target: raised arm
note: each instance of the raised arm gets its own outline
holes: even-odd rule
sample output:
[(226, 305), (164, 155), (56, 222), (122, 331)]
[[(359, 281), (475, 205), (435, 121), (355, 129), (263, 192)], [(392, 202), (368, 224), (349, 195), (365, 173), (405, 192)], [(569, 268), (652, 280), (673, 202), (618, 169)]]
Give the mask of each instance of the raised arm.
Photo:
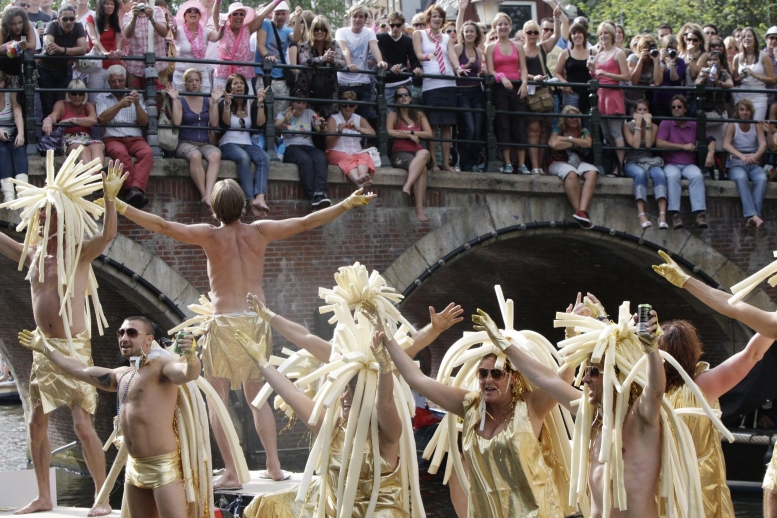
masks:
[(651, 318), (647, 324), (648, 335), (639, 335), (639, 339), (647, 356), (647, 383), (634, 405), (643, 420), (653, 426), (658, 426), (660, 422), (660, 411), (666, 385), (665, 371), (663, 365), (663, 361), (658, 350), (658, 336), (656, 332), (660, 333), (656, 311), (650, 311)]
[(464, 318), (460, 316), (463, 312), (462, 307), (452, 302), (441, 312), (438, 314), (432, 306), (429, 307), (430, 323), (420, 330), (412, 337), (414, 341), (413, 345), (404, 350), (411, 359), (438, 338), (440, 334), (448, 329), (455, 324), (461, 322)]
[(80, 260), (90, 262), (98, 257), (115, 237), (117, 232), (117, 218), (115, 202), (117, 196), (129, 173), (122, 175), (123, 165), (124, 164), (110, 159), (108, 169), (108, 174), (102, 173), (103, 177), (103, 198), (105, 210), (103, 216), (103, 228), (93, 237), (85, 241), (82, 250)]
[(310, 353), (323, 363), (328, 363), (331, 356), (332, 347), (331, 343), (313, 334), (306, 328), (279, 315), (268, 309), (258, 296), (250, 293), (247, 296), (248, 303), (261, 318), (270, 324), (273, 329), (277, 331), (285, 338), (294, 344)]
[(116, 200), (116, 211), (140, 226), (156, 233), (165, 235), (183, 243), (194, 244), (201, 244), (212, 234), (213, 226), (204, 224), (187, 225), (166, 220), (153, 214), (131, 207), (121, 200)]
[(704, 393), (709, 401), (713, 402), (729, 391), (742, 380), (763, 357), (775, 341), (759, 334), (755, 334), (748, 343), (745, 349), (732, 356), (716, 367), (698, 375), (694, 380)]
[(162, 374), (175, 384), (181, 385), (197, 379), (200, 375), (202, 371), (202, 364), (196, 352), (196, 344), (193, 339), (192, 334), (178, 340), (178, 347), (182, 350), (182, 355), (179, 362), (172, 358), (165, 358), (166, 363), (162, 366)]
[[(23, 244), (16, 241), (0, 231), (0, 254), (17, 263), (20, 259), (23, 251)], [(29, 266), (31, 260), (30, 258), (32, 254), (28, 254), (25, 264)]]
[(62, 354), (47, 342), (39, 328), (34, 331), (23, 330), (18, 336), (21, 345), (31, 350), (42, 354), (51, 360), (51, 362), (67, 375), (73, 378), (90, 384), (100, 389), (111, 392), (117, 392), (117, 370), (94, 366), (90, 366), (78, 359)]
[(378, 196), (372, 193), (362, 194), (364, 189), (358, 189), (342, 202), (328, 208), (314, 212), (302, 218), (291, 218), (277, 221), (271, 220), (261, 220), (254, 223), (259, 229), (263, 236), (269, 241), (276, 241), (285, 239), (312, 229), (317, 228), (336, 219), (352, 208), (364, 206)]
[(382, 342), (385, 332), (376, 332), (373, 338), (372, 352), (379, 366), (379, 377), (376, 398), (376, 404), (378, 412), (378, 423), (380, 435), (380, 454), (392, 467), (396, 465), (399, 454), (399, 442), (402, 431), (402, 423), (395, 403), (393, 391), (394, 387), (391, 360)]

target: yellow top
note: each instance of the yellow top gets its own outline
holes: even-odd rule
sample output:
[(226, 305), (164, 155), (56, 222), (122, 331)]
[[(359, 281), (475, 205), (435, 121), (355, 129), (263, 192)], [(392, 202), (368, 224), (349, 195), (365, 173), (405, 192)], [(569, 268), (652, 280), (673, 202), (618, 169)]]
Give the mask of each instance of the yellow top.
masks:
[(490, 440), (477, 434), (481, 416), (477, 409), (481, 398), (479, 392), (470, 392), (464, 400), (465, 415), (463, 425), (462, 449), (468, 465), (471, 488), (468, 501), (468, 518), (563, 518), (562, 501), (555, 483), (552, 471), (546, 463), (543, 443), (550, 440), (544, 426), (539, 440), (535, 437), (525, 401), (517, 401), (513, 417), (507, 427)]
[[(708, 417), (694, 416), (684, 416), (683, 418), (690, 431), (696, 451), (700, 473), (703, 499), (706, 518), (734, 518), (734, 510), (730, 492), (726, 484), (726, 467), (721, 445), (720, 436)], [(689, 387), (684, 384), (667, 393), (668, 402), (676, 409), (687, 408), (697, 408), (701, 406)], [(709, 369), (709, 364), (705, 362), (699, 362), (696, 367), (694, 378)], [(711, 405), (716, 410), (720, 409), (719, 401), (715, 400)]]

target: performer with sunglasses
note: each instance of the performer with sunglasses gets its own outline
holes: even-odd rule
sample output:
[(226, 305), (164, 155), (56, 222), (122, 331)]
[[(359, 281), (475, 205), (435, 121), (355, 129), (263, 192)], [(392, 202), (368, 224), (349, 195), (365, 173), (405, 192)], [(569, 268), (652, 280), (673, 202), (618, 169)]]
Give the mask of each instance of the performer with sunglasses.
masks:
[[(58, 355), (86, 365), (92, 365), (89, 323), (86, 319), (86, 296), (92, 296), (99, 322), (102, 315), (89, 277), (93, 275), (90, 263), (99, 256), (116, 235), (117, 225), (114, 200), (126, 176), (121, 177), (121, 168), (114, 169), (111, 160), (108, 175), (103, 177), (103, 188), (106, 207), (102, 230), (89, 240), (74, 234), (74, 228), (83, 228), (67, 216), (62, 216), (50, 205), (50, 217), (47, 222), (47, 201), (29, 221), (28, 239), (46, 239), (44, 248), (40, 244), (27, 254), (26, 246), (0, 232), (0, 254), (17, 263), (24, 257), (24, 265), (28, 267), (34, 320), (36, 325), (35, 338), (48, 340), (49, 349), (60, 351)], [(53, 509), (49, 476), (51, 449), (48, 438), (49, 413), (65, 404), (71, 411), (75, 433), (82, 447), (83, 455), (97, 491), (106, 479), (105, 458), (101, 442), (94, 429), (91, 417), (97, 409), (96, 390), (85, 383), (65, 378), (47, 355), (34, 354), (29, 389), (31, 408), (29, 422), (31, 455), (38, 485), (38, 497), (16, 513), (25, 514)], [(58, 290), (61, 279), (57, 273), (69, 266), (58, 250), (58, 244), (66, 249), (81, 243), (81, 252), (77, 264), (72, 264), (73, 274), (72, 320), (68, 331), (66, 319), (59, 313), (62, 303)], [(65, 206), (64, 214), (74, 214), (75, 202), (83, 202), (79, 195), (70, 192), (55, 180), (55, 185), (48, 185), (40, 189), (21, 183), (26, 200), (34, 199), (35, 195), (57, 197), (56, 191), (63, 193), (59, 198)], [(54, 239), (47, 239), (47, 229), (58, 229), (59, 218), (64, 218), (64, 235)], [(111, 506), (94, 504), (88, 516), (102, 516), (110, 513)], [(22, 208), (20, 199), (13, 208)]]
[(47, 359), (62, 373), (86, 385), (117, 393), (118, 427), (129, 456), (125, 473), (125, 494), (130, 515), (135, 517), (158, 516), (173, 518), (187, 518), (188, 514), (177, 426), (184, 425), (175, 421), (175, 412), (179, 394), (179, 386), (198, 379), (202, 367), (191, 339), (179, 339), (178, 346), (183, 353), (180, 360), (159, 349), (152, 349), (154, 331), (152, 323), (144, 317), (128, 317), (116, 332), (122, 358), (131, 361), (131, 366), (112, 369), (93, 366), (88, 362), (64, 354), (42, 334), (25, 331), (19, 334), (20, 343)]

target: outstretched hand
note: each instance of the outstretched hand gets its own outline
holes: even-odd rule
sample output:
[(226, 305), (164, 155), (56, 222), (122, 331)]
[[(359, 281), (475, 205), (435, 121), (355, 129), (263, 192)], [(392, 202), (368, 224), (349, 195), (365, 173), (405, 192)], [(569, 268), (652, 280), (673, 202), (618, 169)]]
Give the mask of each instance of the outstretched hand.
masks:
[(258, 344), (242, 331), (237, 331), (235, 334), (235, 339), (245, 350), (249, 356), (256, 363), (261, 371), (269, 365), (267, 358), (265, 337), (263, 336)]
[(452, 302), (441, 312), (438, 314), (432, 306), (429, 307), (430, 319), (432, 326), (437, 333), (442, 333), (457, 323), (463, 321), (463, 317), (459, 316), (463, 313), (462, 307)]
[(380, 309), (374, 301), (370, 300), (364, 300), (362, 304), (361, 312), (369, 319), (373, 327), (374, 331), (381, 333), (384, 331), (383, 318)]
[(476, 315), (472, 315), (472, 320), (475, 324), (474, 329), (478, 331), (486, 331), (492, 343), (503, 351), (510, 347), (509, 341), (503, 336), (495, 323), (487, 313), (478, 308)]
[[(128, 207), (127, 203), (119, 199), (115, 199), (114, 202), (117, 213), (121, 215), (124, 215)], [(94, 201), (94, 204), (100, 207), (105, 208), (105, 201), (103, 197)]]
[(265, 321), (269, 323), (270, 321), (276, 314), (268, 308), (261, 300), (258, 296), (250, 293), (248, 293), (246, 299), (250, 307)]
[(589, 309), (591, 317), (599, 319), (601, 317), (607, 318), (608, 315), (605, 309), (599, 300), (592, 293), (588, 292), (586, 296), (583, 299), (583, 303), (585, 307)]
[(123, 168), (123, 163), (118, 161), (110, 160), (109, 163), (107, 175), (103, 172), (103, 198), (108, 202), (114, 202), (117, 196), (129, 174), (129, 172), (122, 174)]
[(48, 356), (49, 352), (47, 347), (45, 339), (41, 333), (37, 329), (34, 331), (24, 330), (18, 333), (18, 339), (21, 345), (26, 348), (44, 355)]
[(370, 192), (366, 194), (363, 194), (364, 189), (361, 188), (351, 194), (347, 199), (342, 202), (342, 206), (347, 210), (351, 210), (352, 208), (365, 206), (369, 204), (371, 201), (377, 197), (377, 194)]
[(379, 367), (379, 372), (382, 374), (390, 373), (392, 371), (391, 362), (391, 358), (386, 348), (384, 342), (388, 339), (383, 331), (376, 331), (373, 337), (373, 343), (371, 347), (372, 352)]
[(662, 250), (659, 250), (659, 254), (667, 263), (660, 265), (652, 265), (653, 270), (678, 288), (683, 288), (690, 276), (682, 270), (682, 269), (667, 253)]

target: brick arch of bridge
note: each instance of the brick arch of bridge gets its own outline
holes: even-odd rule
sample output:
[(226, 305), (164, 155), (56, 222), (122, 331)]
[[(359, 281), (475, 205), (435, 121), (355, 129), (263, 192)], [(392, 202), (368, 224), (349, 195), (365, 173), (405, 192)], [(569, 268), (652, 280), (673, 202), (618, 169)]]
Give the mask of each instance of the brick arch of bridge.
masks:
[[(563, 338), (561, 331), (552, 328), (553, 312), (563, 311), (579, 291), (597, 293), (612, 315), (623, 300), (630, 300), (634, 310), (639, 303), (651, 303), (666, 318), (684, 318), (696, 323), (706, 347), (706, 359), (715, 365), (744, 346), (753, 332), (743, 326), (711, 311), (684, 291), (676, 289), (653, 272), (650, 265), (661, 262), (656, 250), (665, 249), (681, 264), (712, 286), (729, 287), (745, 277), (745, 273), (706, 242), (687, 231), (659, 230), (655, 227), (643, 233), (630, 207), (612, 204), (596, 221), (602, 224), (593, 231), (583, 231), (576, 225), (564, 221), (565, 204), (539, 203), (526, 199), (500, 199), (452, 220), (415, 242), (383, 272), (387, 280), (406, 297), (402, 304), (403, 314), (419, 325), (428, 321), (428, 305), (439, 309), (452, 300), (464, 305), (466, 319), (478, 307), (498, 315), (493, 285), (500, 284), (506, 296), (515, 300), (516, 327), (538, 330), (554, 342)], [(432, 347), (433, 365), (435, 369), (448, 347), (469, 324), (465, 322), (444, 334)], [(775, 303), (759, 289), (747, 301), (764, 309), (775, 310)]]

